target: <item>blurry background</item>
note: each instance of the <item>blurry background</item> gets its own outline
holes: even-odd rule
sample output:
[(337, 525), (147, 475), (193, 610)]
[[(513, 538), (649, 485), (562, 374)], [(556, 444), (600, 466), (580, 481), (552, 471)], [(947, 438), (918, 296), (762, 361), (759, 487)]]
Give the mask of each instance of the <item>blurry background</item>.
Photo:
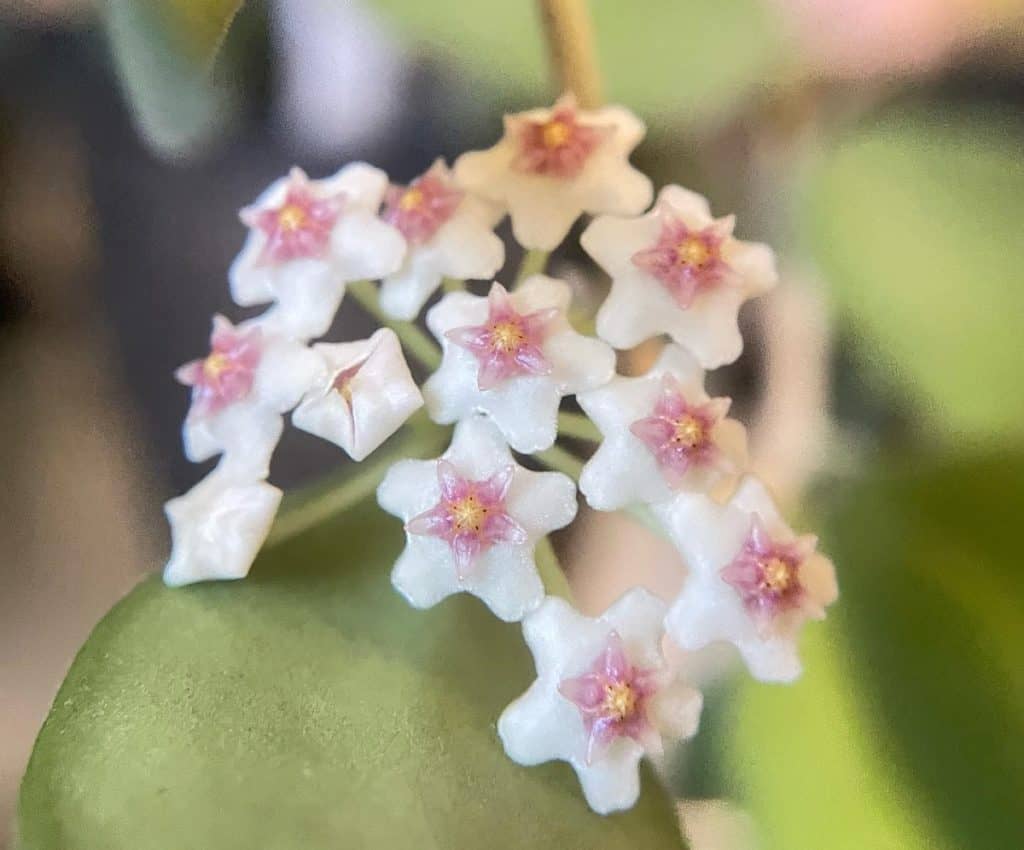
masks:
[[(758, 466), (836, 559), (844, 596), (826, 627), (809, 630), (804, 647), (807, 675), (792, 689), (728, 680), (711, 686), (706, 730), (671, 772), (698, 849), (1011, 848), (1024, 847), (1024, 569), (1018, 527), (1024, 504), (1024, 226), (1024, 10), (1018, 0), (593, 0), (599, 52), (608, 96), (639, 111), (651, 129), (636, 158), (657, 184), (677, 180), (709, 196), (718, 213), (738, 212), (741, 237), (772, 241), (781, 258), (784, 286), (745, 316), (749, 352), (713, 378), (753, 428)], [(144, 572), (159, 567), (168, 545), (160, 504), (203, 474), (181, 457), (178, 430), (188, 398), (171, 380), (172, 368), (204, 351), (210, 312), (243, 313), (229, 303), (224, 274), (244, 235), (234, 212), (295, 161), (316, 176), (363, 157), (404, 182), (432, 161), (493, 140), (501, 112), (552, 97), (535, 4), (404, 0), (250, 0), (237, 15), (209, 76), (201, 73), (237, 3), (227, 0), (108, 0), (102, 14), (86, 0), (0, 0), (0, 620), (0, 821), (7, 822), (30, 746), (70, 660), (94, 623)], [(293, 438), (278, 455), (272, 479), (288, 488), (339, 464), (330, 448)], [(582, 257), (566, 250), (554, 262), (569, 277), (582, 268)]]

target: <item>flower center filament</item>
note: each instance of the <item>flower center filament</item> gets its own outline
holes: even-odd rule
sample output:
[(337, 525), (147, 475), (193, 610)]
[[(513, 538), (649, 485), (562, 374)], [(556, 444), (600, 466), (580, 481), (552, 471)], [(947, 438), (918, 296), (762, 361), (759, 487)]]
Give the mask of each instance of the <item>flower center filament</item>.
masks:
[(422, 190), (416, 187), (413, 187), (406, 190), (401, 196), (399, 203), (399, 208), (404, 212), (409, 212), (418, 209), (422, 204), (424, 200), (424, 194)]
[(707, 435), (704, 425), (695, 417), (691, 415), (685, 415), (676, 421), (672, 441), (677, 444), (693, 450), (705, 442)]
[(527, 341), (527, 336), (520, 324), (514, 321), (501, 321), (492, 325), (490, 329), (490, 342), (495, 351), (504, 354), (513, 354)]
[(232, 366), (231, 359), (225, 354), (221, 352), (212, 352), (203, 362), (203, 373), (209, 380), (214, 381), (218, 379), (222, 374)]
[(287, 232), (294, 232), (303, 228), (307, 222), (307, 213), (299, 204), (289, 203), (284, 206), (278, 213), (278, 222), (281, 229)]
[(550, 149), (556, 149), (564, 146), (571, 140), (572, 134), (572, 130), (565, 121), (554, 119), (543, 124), (541, 131), (541, 136), (544, 146)]
[(463, 534), (470, 533), (480, 535), (490, 509), (479, 501), (475, 494), (471, 494), (463, 498), (449, 504), (448, 509), (455, 534)]
[(761, 569), (761, 579), (760, 584), (762, 589), (768, 592), (780, 595), (785, 593), (791, 586), (795, 578), (793, 566), (777, 556), (760, 563)]
[(713, 251), (703, 239), (691, 236), (681, 241), (676, 248), (676, 259), (679, 264), (695, 268), (702, 268), (712, 259)]
[(605, 694), (602, 713), (617, 720), (624, 720), (632, 716), (637, 710), (638, 699), (634, 690), (628, 682), (609, 682), (604, 688)]

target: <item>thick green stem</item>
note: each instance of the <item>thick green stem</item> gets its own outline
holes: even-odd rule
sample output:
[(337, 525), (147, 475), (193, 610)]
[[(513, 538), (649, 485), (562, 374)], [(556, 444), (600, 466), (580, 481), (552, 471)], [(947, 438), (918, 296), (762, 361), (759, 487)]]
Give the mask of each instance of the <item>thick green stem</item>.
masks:
[(417, 360), (426, 368), (432, 371), (437, 369), (441, 362), (441, 351), (437, 344), (428, 335), (412, 322), (394, 320), (385, 314), (380, 305), (377, 286), (372, 281), (364, 280), (348, 284), (346, 292), (383, 325), (392, 329), (399, 338), (407, 352)]
[(515, 286), (519, 285), (530, 276), (544, 272), (550, 255), (549, 251), (531, 249), (524, 253), (515, 281)]
[(590, 419), (581, 414), (569, 412), (561, 412), (558, 416), (558, 423), (559, 435), (596, 443), (602, 441), (602, 434)]
[(583, 466), (583, 461), (570, 452), (556, 444), (547, 450), (536, 453), (534, 457), (540, 462), (551, 469), (562, 472), (577, 481)]
[(572, 597), (570, 587), (565, 573), (562, 568), (549, 537), (545, 537), (539, 541), (535, 550), (535, 561), (547, 595), (559, 597), (571, 602)]

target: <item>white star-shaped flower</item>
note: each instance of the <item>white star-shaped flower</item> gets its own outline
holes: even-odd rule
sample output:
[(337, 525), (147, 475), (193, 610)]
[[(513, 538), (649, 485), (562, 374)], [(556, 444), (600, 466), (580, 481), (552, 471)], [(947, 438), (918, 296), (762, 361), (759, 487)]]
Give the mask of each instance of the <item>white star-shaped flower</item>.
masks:
[(405, 187), (393, 186), (388, 190), (382, 218), (400, 231), (407, 241), (405, 261), (398, 271), (384, 278), (380, 292), (381, 307), (388, 315), (401, 320), (413, 320), (445, 277), (456, 279), (491, 279), (504, 263), (504, 245), (492, 230), (503, 214), (501, 207), (465, 192), (456, 186), (443, 160), (438, 159), (427, 172)]
[(580, 475), (580, 488), (593, 508), (600, 510), (616, 510), (637, 502), (651, 503), (669, 500), (679, 491), (710, 492), (736, 479), (746, 464), (746, 437), (743, 425), (725, 417), (730, 399), (710, 399), (704, 389), (704, 372), (689, 353), (676, 345), (668, 345), (648, 373), (638, 378), (617, 377), (604, 386), (578, 395), (578, 402), (602, 432), (604, 439)]
[(224, 453), (222, 465), (254, 478), (267, 477), (271, 456), (283, 430), (282, 414), (295, 406), (322, 369), (319, 359), (304, 345), (267, 329), (261, 317), (234, 327), (224, 316), (214, 316), (210, 352), (205, 358), (188, 363), (178, 369), (175, 375), (180, 382), (192, 387), (192, 402), (183, 427), (183, 438), (186, 456), (194, 462), (202, 462), (219, 453)]
[(333, 321), (348, 282), (391, 275), (401, 267), (405, 251), (405, 240), (395, 228), (379, 219), (377, 213), (389, 183), (385, 173), (367, 164), (354, 162), (327, 179), (310, 181), (300, 169), (294, 168), (289, 175), (274, 182), (252, 205), (241, 211), (242, 220), (251, 229), (245, 245), (229, 270), (230, 291), (236, 303), (245, 306), (277, 302), (265, 317), (267, 323), (286, 335), (305, 340), (323, 335)]
[(563, 240), (580, 213), (634, 215), (646, 208), (652, 199), (651, 180), (630, 165), (627, 158), (645, 134), (644, 125), (633, 113), (616, 105), (588, 111), (578, 110), (573, 98), (566, 96), (551, 107), (505, 116), (503, 138), (488, 150), (466, 153), (457, 159), (454, 169), (456, 180), (464, 188), (508, 208), (516, 241), (530, 249), (552, 250)]
[(576, 514), (575, 484), (566, 476), (555, 472), (532, 472), (516, 464), (495, 426), (480, 416), (459, 423), (449, 450), (437, 461), (404, 460), (392, 466), (378, 490), (378, 501), (385, 510), (405, 521), (407, 544), (392, 573), (392, 583), (416, 608), (429, 608), (450, 595), (462, 591), (477, 595), (501, 620), (516, 621), (542, 602), (545, 591), (534, 561), (534, 546), (548, 533), (569, 524)]
[(786, 525), (763, 484), (752, 476), (745, 477), (729, 502), (721, 506), (700, 495), (683, 495), (653, 508), (689, 567), (689, 574), (665, 621), (669, 637), (684, 649), (695, 650), (715, 641), (729, 641), (737, 647), (754, 677), (764, 681), (791, 681), (801, 673), (796, 641), (802, 624), (809, 619), (824, 619), (826, 607), (836, 599), (838, 592), (832, 562), (817, 552), (814, 535), (798, 536)]
[(732, 237), (734, 216), (715, 220), (704, 197), (678, 186), (664, 187), (652, 212), (636, 218), (598, 217), (581, 235), (581, 245), (612, 278), (611, 292), (597, 314), (597, 334), (617, 348), (627, 349), (664, 332), (693, 353), (704, 368), (710, 369), (735, 361), (743, 349), (737, 322), (739, 307), (747, 300), (770, 290), (777, 281), (773, 251), (764, 244), (742, 242)]
[(399, 428), (423, 403), (422, 396), (410, 373), (397, 336), (391, 329), (381, 328), (366, 340), (336, 344), (320, 343), (311, 348), (323, 360), (320, 375), (291, 416), (296, 427), (337, 444), (356, 461), (363, 460)]
[(282, 491), (262, 480), (242, 476), (222, 463), (187, 493), (167, 502), (164, 508), (172, 531), (172, 552), (163, 574), (165, 584), (175, 587), (206, 580), (240, 579), (246, 576), (270, 529), (282, 496)]
[(511, 293), (495, 282), (487, 299), (466, 293), (450, 293), (427, 313), (427, 325), (443, 346), (443, 361), (437, 372), (428, 379), (423, 389), (428, 411), (435, 422), (451, 423), (480, 411), (490, 416), (514, 450), (529, 453), (549, 448), (556, 438), (558, 409), (561, 397), (604, 385), (614, 374), (615, 353), (604, 342), (576, 333), (566, 317), (571, 297), (569, 286), (562, 281), (535, 274)]
[(589, 806), (601, 814), (632, 807), (640, 793), (638, 764), (643, 755), (661, 755), (664, 741), (688, 738), (697, 731), (702, 703), (701, 693), (680, 683), (661, 653), (665, 604), (643, 588), (633, 588), (594, 620), (581, 614), (561, 599), (550, 597), (523, 621), (524, 634), (537, 668), (537, 678), (525, 694), (508, 706), (498, 721), (498, 731), (508, 756), (522, 765), (534, 765), (557, 759), (569, 762), (576, 771)]

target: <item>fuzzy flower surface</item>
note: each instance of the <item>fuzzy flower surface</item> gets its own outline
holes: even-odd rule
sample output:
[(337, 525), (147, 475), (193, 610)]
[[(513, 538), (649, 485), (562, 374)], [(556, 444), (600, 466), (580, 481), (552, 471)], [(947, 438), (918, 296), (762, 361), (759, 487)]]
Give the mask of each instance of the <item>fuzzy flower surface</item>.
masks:
[(532, 472), (516, 464), (498, 430), (483, 417), (472, 417), (458, 424), (450, 449), (438, 460), (403, 460), (392, 467), (377, 491), (379, 505), (405, 522), (406, 547), (392, 571), (392, 582), (414, 607), (429, 608), (453, 593), (468, 592), (480, 597), (501, 620), (517, 621), (540, 604), (545, 592), (534, 561), (534, 547), (543, 536), (570, 523), (576, 514), (575, 484), (567, 476), (553, 472)]
[(603, 341), (583, 336), (572, 329), (566, 316), (571, 296), (566, 282), (535, 274), (510, 294), (496, 282), (486, 298), (464, 293), (450, 293), (428, 312), (427, 325), (442, 344), (443, 360), (439, 370), (424, 384), (423, 391), (430, 416), (439, 423), (452, 423), (481, 411), (490, 417), (512, 448), (523, 453), (548, 449), (556, 438), (558, 406), (563, 396), (591, 389), (607, 382), (614, 372), (614, 352)]
[(730, 399), (710, 399), (704, 389), (704, 372), (688, 351), (668, 344), (647, 374), (637, 378), (617, 377), (604, 386), (577, 395), (579, 404), (605, 437), (580, 475), (580, 488), (591, 507), (600, 510), (616, 510), (635, 503), (653, 503), (670, 500), (677, 492), (709, 492), (736, 479), (746, 464), (746, 433), (742, 423), (725, 417)]
[(397, 430), (423, 403), (422, 396), (411, 375), (397, 336), (391, 329), (380, 328), (369, 339), (345, 343), (319, 343), (312, 347), (314, 354), (321, 358), (322, 366), (319, 376), (292, 415), (292, 422), (298, 428), (335, 443), (357, 461), (363, 460)]
[(743, 350), (737, 314), (745, 301), (771, 290), (777, 281), (773, 251), (764, 244), (743, 242), (733, 237), (734, 217), (713, 219), (707, 199), (679, 186), (667, 186), (661, 192), (652, 211), (636, 218), (601, 216), (591, 223), (581, 237), (581, 246), (612, 277), (611, 291), (597, 314), (597, 334), (617, 348), (629, 349), (652, 337), (665, 333), (693, 353), (702, 367), (710, 369), (735, 361)]
[(691, 737), (697, 730), (702, 703), (700, 693), (680, 683), (662, 655), (664, 603), (643, 588), (633, 588), (597, 618), (585, 617), (559, 598), (550, 597), (523, 621), (524, 636), (536, 663), (537, 678), (524, 695), (509, 705), (498, 720), (498, 731), (508, 755), (519, 764), (534, 765), (553, 760), (566, 760), (576, 771), (589, 806), (603, 814), (633, 806), (639, 794), (639, 760), (645, 755), (661, 755), (665, 741)]
[(223, 465), (257, 478), (267, 476), (271, 455), (283, 431), (282, 413), (294, 407), (320, 372), (321, 366), (316, 356), (305, 346), (268, 328), (260, 318), (234, 326), (225, 317), (214, 316), (209, 355), (178, 368), (176, 375), (178, 381), (192, 388), (192, 402), (183, 427), (184, 452), (192, 462), (202, 462), (220, 453), (224, 454)]
[(579, 110), (571, 96), (560, 99), (552, 108), (536, 109), (505, 116), (503, 138), (490, 149), (463, 154), (455, 163), (454, 171), (457, 182), (468, 190), (508, 209), (516, 241), (529, 249), (552, 250), (565, 238), (574, 221), (583, 213), (597, 214), (634, 215), (646, 208), (652, 199), (651, 180), (630, 165), (627, 159), (644, 135), (645, 127), (635, 115), (622, 107), (610, 106), (595, 110)]
[(689, 568), (689, 574), (665, 621), (669, 637), (683, 649), (696, 650), (717, 640), (734, 643), (753, 675), (763, 681), (792, 681), (802, 672), (797, 650), (797, 636), (807, 619), (824, 619), (826, 607), (837, 598), (838, 592), (832, 562), (816, 551), (817, 539), (812, 535), (797, 536), (784, 522), (762, 482), (747, 475), (729, 502), (721, 506), (700, 495), (681, 496), (654, 509)]
[(246, 576), (270, 529), (282, 496), (282, 491), (260, 479), (241, 474), (222, 463), (188, 492), (165, 503), (165, 512), (170, 524), (172, 537), (172, 551), (163, 574), (164, 583), (173, 587), (209, 580), (241, 579)]
[(392, 186), (387, 190), (382, 218), (400, 231), (408, 244), (402, 268), (383, 278), (380, 295), (382, 308), (391, 317), (402, 320), (414, 319), (445, 277), (457, 279), (492, 279), (504, 262), (504, 245), (492, 230), (503, 213), (499, 206), (469, 194), (457, 187), (447, 166), (439, 158), (429, 170), (406, 186)]
[(380, 170), (363, 163), (353, 163), (324, 180), (310, 180), (300, 169), (294, 168), (287, 177), (275, 181), (253, 204), (239, 213), (250, 231), (244, 247), (228, 271), (232, 297), (238, 305), (247, 306), (275, 302), (266, 320), (284, 334), (306, 340), (323, 335), (330, 326), (343, 297), (346, 282), (390, 275), (401, 267), (405, 253), (405, 240), (397, 229), (378, 218), (377, 213), (388, 186), (387, 176)]

